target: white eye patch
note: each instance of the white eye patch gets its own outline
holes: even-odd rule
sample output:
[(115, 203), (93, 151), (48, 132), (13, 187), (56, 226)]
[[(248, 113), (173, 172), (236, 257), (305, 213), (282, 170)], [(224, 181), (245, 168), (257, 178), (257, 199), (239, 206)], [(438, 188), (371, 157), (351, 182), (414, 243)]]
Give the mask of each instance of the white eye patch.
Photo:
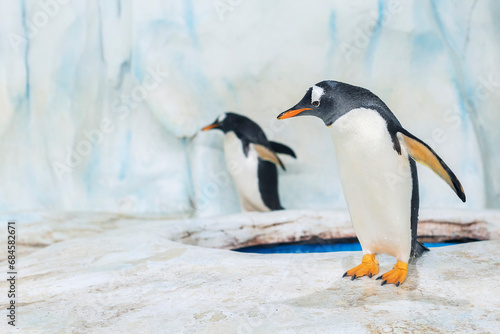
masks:
[(226, 114), (225, 112), (224, 114), (222, 114), (218, 117), (217, 122), (220, 123), (225, 119), (227, 115)]
[(320, 101), (321, 97), (324, 93), (324, 89), (318, 86), (314, 86), (312, 87), (311, 98), (311, 103), (315, 101)]

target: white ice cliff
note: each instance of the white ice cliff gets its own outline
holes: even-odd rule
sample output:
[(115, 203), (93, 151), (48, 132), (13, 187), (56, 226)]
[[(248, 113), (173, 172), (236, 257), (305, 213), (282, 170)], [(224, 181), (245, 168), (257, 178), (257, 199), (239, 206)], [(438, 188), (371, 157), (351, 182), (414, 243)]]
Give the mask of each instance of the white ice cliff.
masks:
[(115, 211), (126, 213), (197, 214), (204, 216), (239, 212), (235, 190), (224, 171), (221, 133), (196, 133), (223, 111), (231, 110), (254, 118), (265, 130), (269, 137), (294, 147), (299, 159), (284, 159), (289, 171), (281, 173), (280, 186), (283, 206), (294, 209), (345, 209), (332, 143), (327, 128), (316, 118), (276, 121), (277, 114), (295, 104), (310, 85), (327, 78), (367, 87), (383, 99), (409, 131), (429, 143), (458, 175), (469, 199), (465, 205), (429, 169), (419, 167), (423, 208), (500, 208), (500, 133), (497, 129), (500, 119), (500, 48), (498, 42), (500, 5), (497, 1), (314, 1), (206, 1), (82, 1), (42, 0), (5, 2), (0, 13), (0, 195), (0, 211), (34, 210)]

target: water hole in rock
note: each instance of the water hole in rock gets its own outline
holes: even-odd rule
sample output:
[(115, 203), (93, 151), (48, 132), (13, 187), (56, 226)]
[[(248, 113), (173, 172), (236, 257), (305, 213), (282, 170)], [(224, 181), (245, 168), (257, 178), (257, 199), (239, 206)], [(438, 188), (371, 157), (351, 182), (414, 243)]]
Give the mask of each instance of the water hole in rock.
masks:
[[(273, 244), (259, 245), (234, 249), (234, 251), (248, 253), (268, 254), (283, 253), (317, 253), (332, 252), (355, 251), (362, 251), (361, 246), (357, 239), (358, 238), (344, 238), (346, 239), (325, 240), (321, 239), (317, 239), (313, 241), (292, 243)], [(451, 240), (444, 242), (424, 242), (424, 245), (429, 248), (440, 247), (444, 247), (464, 243), (478, 241), (474, 239), (461, 239), (459, 240)]]

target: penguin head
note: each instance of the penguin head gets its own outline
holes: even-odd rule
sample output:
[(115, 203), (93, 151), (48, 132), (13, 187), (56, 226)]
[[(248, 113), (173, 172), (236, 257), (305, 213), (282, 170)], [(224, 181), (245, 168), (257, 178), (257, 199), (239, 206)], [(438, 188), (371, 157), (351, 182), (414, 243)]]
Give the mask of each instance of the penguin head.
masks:
[(307, 116), (305, 115), (315, 116), (323, 120), (324, 124), (328, 126), (334, 123), (337, 119), (351, 110), (361, 107), (376, 96), (369, 91), (363, 88), (336, 81), (322, 81), (309, 88), (305, 95), (300, 102), (288, 110), (277, 116), (279, 120), (299, 116)]
[(227, 112), (222, 114), (211, 124), (202, 128), (202, 131), (207, 131), (213, 129), (218, 129), (226, 133), (233, 131), (238, 135), (238, 137), (247, 139), (250, 142), (259, 142), (263, 140), (267, 141), (266, 137), (264, 133), (260, 127), (254, 122), (245, 116), (230, 112)]
[(233, 130), (235, 126), (235, 118), (233, 113), (224, 113), (220, 115), (219, 115), (215, 121), (213, 123), (202, 128), (202, 131), (207, 131), (213, 129), (218, 129), (226, 133)]

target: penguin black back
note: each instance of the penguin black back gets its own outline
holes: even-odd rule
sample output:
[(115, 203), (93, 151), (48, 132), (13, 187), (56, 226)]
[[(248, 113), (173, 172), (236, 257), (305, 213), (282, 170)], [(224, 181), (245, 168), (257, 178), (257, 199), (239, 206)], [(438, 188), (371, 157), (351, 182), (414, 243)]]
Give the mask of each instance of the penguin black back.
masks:
[[(241, 148), (246, 158), (249, 159), (250, 150), (254, 150), (258, 157), (250, 175), (245, 175), (237, 176), (242, 178), (257, 177), (258, 186), (258, 192), (263, 203), (269, 210), (279, 210), (283, 208), (280, 202), (278, 191), (278, 174), (276, 165), (280, 166), (285, 170), (284, 165), (277, 155), (277, 153), (287, 154), (295, 158), (295, 154), (292, 149), (282, 144), (269, 141), (260, 126), (253, 121), (246, 117), (232, 112), (228, 112), (218, 117), (216, 121), (210, 125), (203, 128), (203, 130), (218, 129), (222, 131), (227, 135), (234, 134), (241, 144)], [(237, 187), (240, 192), (248, 191), (243, 186)], [(254, 197), (248, 194), (239, 194), (245, 198)], [(252, 207), (251, 202), (247, 207)], [(226, 148), (226, 160), (228, 152)], [(235, 180), (237, 184), (240, 180)], [(256, 204), (253, 204), (254, 209)], [(241, 163), (247, 164), (242, 161)]]
[(220, 125), (217, 127), (225, 133), (232, 131), (237, 135), (239, 139), (247, 143), (260, 144), (270, 148), (269, 142), (265, 134), (258, 124), (253, 121), (245, 116), (230, 112), (224, 113), (215, 121)]

